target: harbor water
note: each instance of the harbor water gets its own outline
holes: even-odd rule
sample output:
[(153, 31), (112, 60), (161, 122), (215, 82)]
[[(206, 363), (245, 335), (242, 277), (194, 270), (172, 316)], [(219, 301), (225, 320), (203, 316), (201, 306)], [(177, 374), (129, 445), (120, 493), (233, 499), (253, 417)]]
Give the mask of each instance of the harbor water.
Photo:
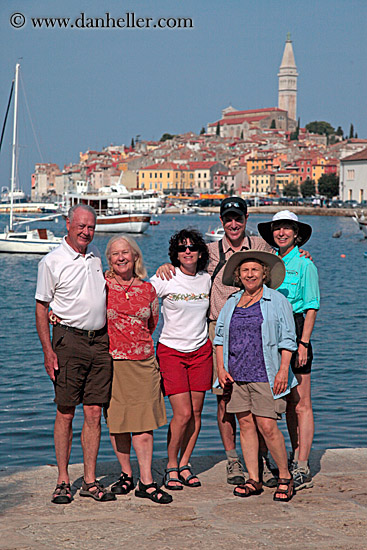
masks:
[[(316, 427), (314, 448), (367, 447), (367, 384), (366, 301), (367, 243), (350, 217), (304, 216), (303, 220), (312, 225), (313, 235), (305, 247), (311, 253), (319, 272), (322, 302), (313, 335), (314, 357), (312, 376), (312, 393)], [(52, 384), (44, 370), (42, 350), (37, 335), (34, 316), (34, 297), (39, 256), (1, 254), (0, 259), (0, 283), (1, 301), (0, 338), (0, 467), (55, 464), (53, 444), (53, 424), (55, 413)], [(218, 226), (218, 217), (161, 215), (159, 225), (150, 227), (147, 233), (137, 237), (150, 276), (154, 273), (157, 267), (168, 260), (168, 240), (173, 232), (187, 226), (198, 227), (203, 233)], [(223, 451), (216, 423), (216, 398), (208, 392), (205, 400), (201, 433), (195, 451), (198, 456)], [(74, 438), (71, 462), (82, 462), (82, 453), (79, 439), (83, 417), (79, 406), (74, 423)], [(166, 457), (166, 425), (155, 432), (154, 457)], [(102, 437), (99, 460), (113, 460), (114, 456), (109, 440), (107, 429), (103, 422)], [(110, 235), (96, 235), (94, 241), (103, 254)], [(272, 217), (251, 214), (249, 226), (255, 229), (258, 222)], [(66, 225), (61, 221), (50, 228), (58, 235), (64, 235)], [(341, 230), (342, 237), (334, 240), (332, 234)], [(7, 219), (0, 216), (0, 232)], [(286, 435), (285, 422), (281, 421), (280, 426)], [(170, 407), (167, 399), (167, 411), (170, 418)]]

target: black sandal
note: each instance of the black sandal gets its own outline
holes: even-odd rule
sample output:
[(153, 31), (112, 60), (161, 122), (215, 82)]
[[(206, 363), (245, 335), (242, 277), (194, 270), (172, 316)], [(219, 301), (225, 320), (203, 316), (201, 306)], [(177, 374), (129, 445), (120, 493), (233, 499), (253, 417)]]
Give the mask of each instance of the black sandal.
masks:
[[(158, 504), (167, 504), (172, 502), (172, 496), (166, 492), (158, 488), (156, 481), (150, 484), (145, 485), (139, 479), (138, 487), (135, 491), (135, 496), (139, 498), (147, 498)], [(154, 488), (155, 490), (151, 492), (147, 492), (149, 488)]]
[[(169, 468), (165, 469), (163, 479), (163, 483), (165, 487), (166, 488), (170, 490), (182, 490), (183, 488), (182, 480), (177, 477), (170, 477), (170, 473), (175, 472), (179, 473), (178, 472), (178, 467), (174, 468)], [(181, 484), (179, 485), (169, 485), (170, 482), (177, 482)]]
[[(252, 496), (259, 495), (263, 492), (262, 486), (262, 482), (258, 482), (250, 478), (243, 484), (238, 485), (235, 489), (234, 488), (233, 494), (238, 497), (245, 498)], [(238, 489), (243, 489), (244, 491), (245, 492), (238, 491)]]
[[(86, 483), (83, 478), (82, 487), (79, 492), (80, 496), (85, 497), (90, 497), (97, 501), (104, 502), (116, 500), (116, 496), (105, 488), (103, 486), (100, 482), (96, 480), (90, 483)], [(90, 489), (94, 487), (91, 491)]]
[(67, 504), (72, 502), (73, 498), (71, 492), (71, 488), (69, 483), (62, 482), (61, 484), (57, 484), (52, 497), (51, 502), (57, 504)]
[(133, 477), (128, 476), (126, 473), (122, 472), (120, 477), (111, 487), (111, 492), (115, 494), (122, 495), (126, 495), (135, 488), (134, 487)]
[[(289, 478), (291, 479), (281, 478), (278, 479), (277, 488), (273, 496), (273, 500), (276, 501), (284, 502), (288, 502), (293, 498), (294, 494), (294, 482), (293, 477)], [(288, 489), (282, 489), (281, 490), (280, 485), (286, 485)], [(284, 498), (280, 498), (275, 495), (286, 495), (286, 497)]]
[[(201, 482), (200, 482), (195, 474), (193, 474), (190, 464), (182, 466), (178, 469), (179, 473), (179, 479), (183, 484), (184, 485), (190, 487), (199, 487), (201, 486)], [(185, 478), (181, 475), (181, 472), (185, 470), (187, 470), (191, 473)], [(190, 483), (191, 482), (189, 481), (193, 479), (197, 479), (197, 481)]]

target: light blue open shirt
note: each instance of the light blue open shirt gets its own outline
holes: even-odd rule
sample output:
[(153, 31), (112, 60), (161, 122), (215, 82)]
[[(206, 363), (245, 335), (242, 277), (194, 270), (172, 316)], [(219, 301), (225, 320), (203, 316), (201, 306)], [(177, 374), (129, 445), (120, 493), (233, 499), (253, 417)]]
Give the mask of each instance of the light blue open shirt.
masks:
[[(262, 342), (265, 366), (272, 393), (275, 399), (282, 397), (290, 392), (290, 389), (297, 385), (297, 381), (291, 369), (289, 369), (288, 379), (288, 383), (286, 391), (274, 396), (273, 389), (275, 377), (280, 367), (281, 359), (281, 350), (285, 349), (293, 352), (297, 350), (295, 327), (292, 309), (292, 306), (286, 298), (276, 290), (271, 289), (264, 285), (263, 290), (263, 295), (260, 301), (260, 306), (263, 317), (263, 322), (261, 326)], [(241, 290), (230, 297), (220, 312), (216, 326), (216, 334), (213, 344), (223, 346), (223, 353), (224, 367), (228, 372), (229, 340), (229, 329), (232, 315), (244, 291)], [(218, 378), (214, 384), (214, 387), (220, 387)]]

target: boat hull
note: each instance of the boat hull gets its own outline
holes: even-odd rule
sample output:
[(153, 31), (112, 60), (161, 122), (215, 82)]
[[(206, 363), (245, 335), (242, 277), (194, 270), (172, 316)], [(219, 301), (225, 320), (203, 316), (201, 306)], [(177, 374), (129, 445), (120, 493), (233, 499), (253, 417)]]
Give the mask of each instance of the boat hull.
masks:
[(367, 238), (367, 219), (364, 214), (363, 212), (359, 215), (356, 213), (354, 213), (353, 219), (363, 233), (365, 238)]
[(145, 232), (149, 228), (151, 215), (147, 214), (117, 214), (115, 215), (97, 216), (96, 227), (96, 232), (106, 232), (129, 233), (140, 234)]
[(0, 234), (0, 253), (41, 254), (47, 254), (61, 244), (63, 238), (55, 237), (53, 233), (44, 229), (22, 232), (7, 232)]

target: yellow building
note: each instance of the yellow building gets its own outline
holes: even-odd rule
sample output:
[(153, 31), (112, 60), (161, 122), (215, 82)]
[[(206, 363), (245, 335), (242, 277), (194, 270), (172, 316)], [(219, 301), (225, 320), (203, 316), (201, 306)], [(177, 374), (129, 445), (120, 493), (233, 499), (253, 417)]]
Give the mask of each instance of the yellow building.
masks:
[(166, 192), (175, 191), (186, 192), (194, 188), (194, 171), (189, 169), (187, 166), (169, 162), (166, 163), (151, 165), (147, 167), (140, 169), (138, 174), (139, 188), (148, 190), (151, 189), (160, 192)]
[(266, 170), (256, 170), (251, 173), (250, 178), (250, 193), (256, 195), (262, 195), (264, 196), (274, 191), (275, 177), (274, 172)]
[(283, 195), (283, 190), (285, 186), (289, 184), (293, 184), (297, 185), (298, 189), (300, 189), (301, 177), (296, 170), (292, 171), (286, 170), (280, 170), (275, 173), (275, 186), (274, 191), (279, 195)]
[(246, 164), (247, 174), (250, 178), (250, 176), (254, 171), (257, 171), (272, 170), (273, 166), (273, 157), (258, 157), (260, 158), (254, 157), (256, 158), (251, 158), (247, 160)]

